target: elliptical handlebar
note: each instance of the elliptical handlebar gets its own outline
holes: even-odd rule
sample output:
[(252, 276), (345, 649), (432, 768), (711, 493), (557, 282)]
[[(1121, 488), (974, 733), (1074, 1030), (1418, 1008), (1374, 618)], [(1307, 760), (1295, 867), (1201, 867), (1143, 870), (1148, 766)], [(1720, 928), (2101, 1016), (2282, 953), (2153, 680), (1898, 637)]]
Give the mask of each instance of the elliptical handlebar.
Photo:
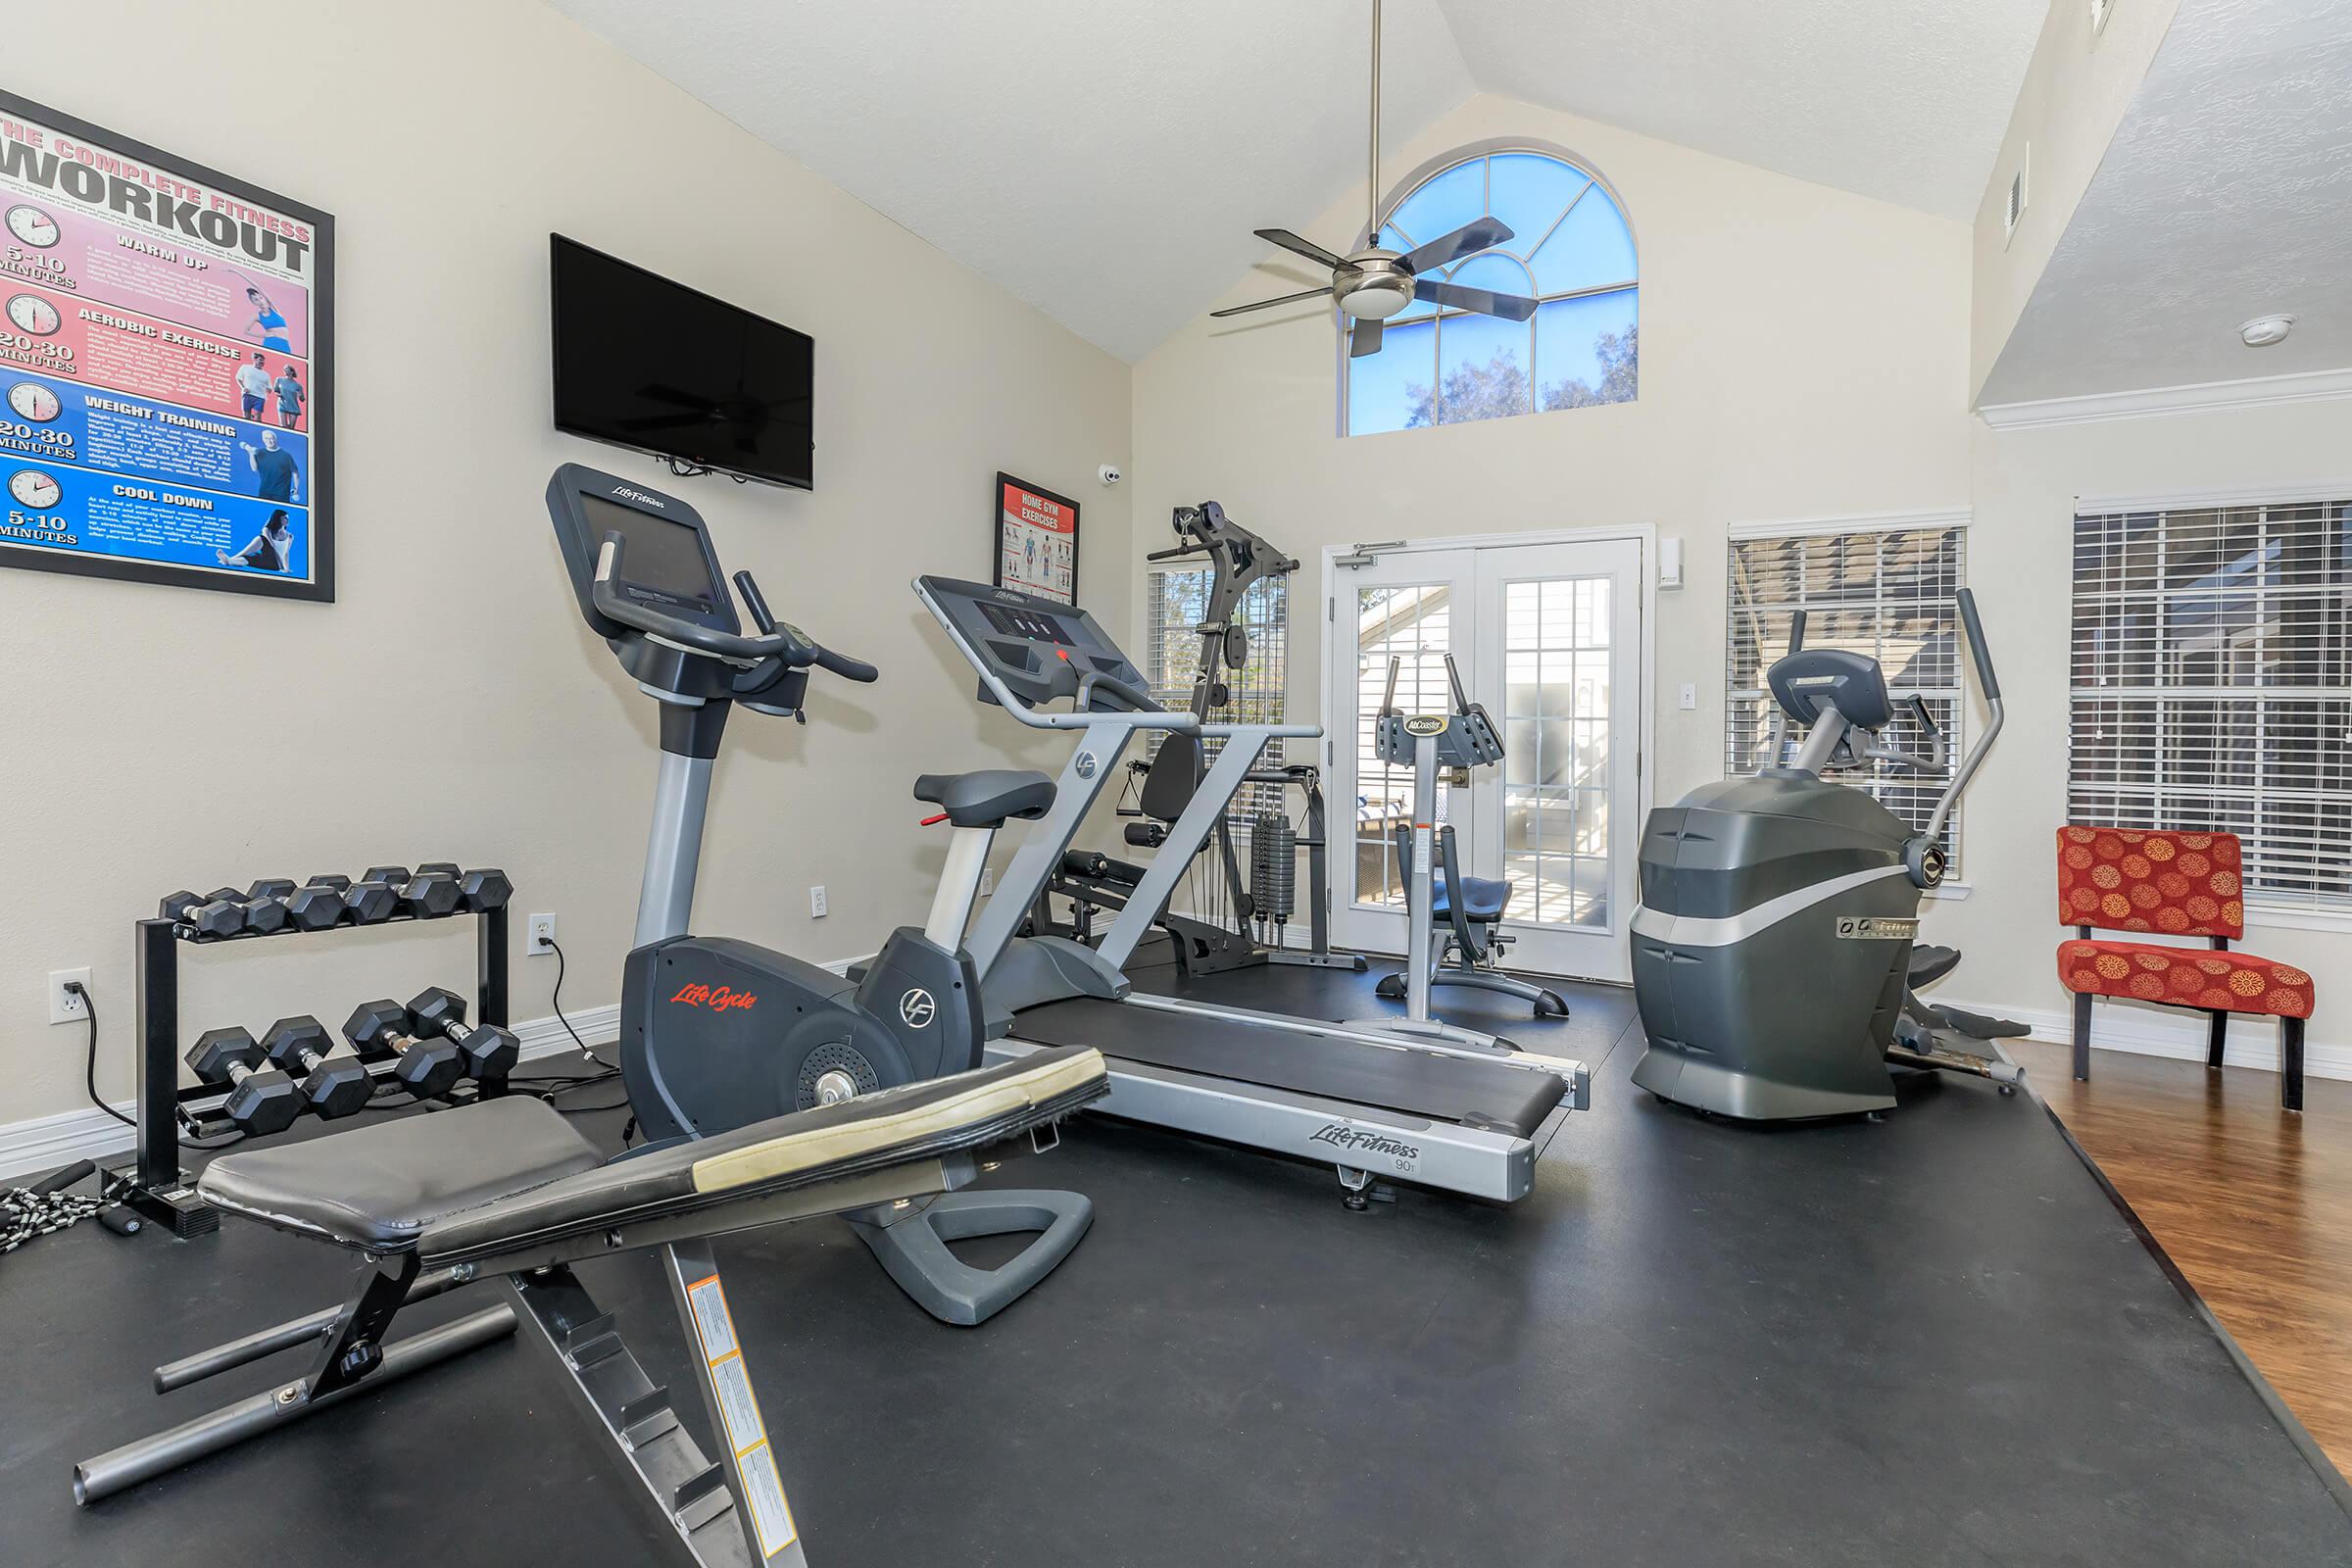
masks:
[(1957, 609), (1978, 677), (1989, 708), (1988, 722), (1949, 780), (1921, 835), (1930, 846), (1937, 843), (1961, 793), (1974, 776), (2005, 721), (2005, 709), (1972, 590), (1963, 587), (1957, 593)]

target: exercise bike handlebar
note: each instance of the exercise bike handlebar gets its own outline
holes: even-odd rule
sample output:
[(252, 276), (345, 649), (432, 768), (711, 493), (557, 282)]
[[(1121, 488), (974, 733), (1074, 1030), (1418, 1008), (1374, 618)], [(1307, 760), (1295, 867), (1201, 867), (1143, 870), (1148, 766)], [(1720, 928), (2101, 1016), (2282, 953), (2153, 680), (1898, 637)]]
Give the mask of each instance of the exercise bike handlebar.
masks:
[(878, 676), (873, 666), (829, 651), (798, 634), (797, 628), (775, 621), (749, 571), (738, 572), (734, 578), (763, 634), (751, 638), (706, 625), (625, 598), (613, 586), (625, 558), (625, 538), (616, 530), (605, 534), (591, 596), (596, 609), (606, 617), (689, 652), (749, 668), (771, 659), (793, 668), (821, 667), (852, 680), (870, 682)]

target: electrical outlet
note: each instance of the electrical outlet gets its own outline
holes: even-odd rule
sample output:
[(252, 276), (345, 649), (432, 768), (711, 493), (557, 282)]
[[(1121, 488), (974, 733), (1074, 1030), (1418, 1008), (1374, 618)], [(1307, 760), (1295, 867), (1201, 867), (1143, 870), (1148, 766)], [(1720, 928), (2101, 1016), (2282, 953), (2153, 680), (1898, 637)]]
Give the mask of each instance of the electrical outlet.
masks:
[(978, 891), (981, 896), (988, 896), (993, 894), (995, 882), (993, 867), (984, 866), (979, 880)]
[(552, 913), (537, 913), (529, 916), (525, 956), (553, 955), (556, 936), (556, 915)]
[(1681, 684), (1679, 691), (1679, 706), (1681, 710), (1689, 711), (1695, 710), (1697, 704), (1697, 692), (1695, 683), (1686, 682)]
[[(47, 981), (49, 1020), (52, 1024), (78, 1022), (87, 1017), (86, 991), (91, 981), (91, 971), (88, 966), (49, 972)], [(65, 989), (67, 982), (78, 982), (84, 989), (84, 994), (70, 993)]]
[(827, 915), (827, 901), (826, 890), (823, 885), (812, 885), (809, 890), (810, 914), (812, 918), (821, 918)]

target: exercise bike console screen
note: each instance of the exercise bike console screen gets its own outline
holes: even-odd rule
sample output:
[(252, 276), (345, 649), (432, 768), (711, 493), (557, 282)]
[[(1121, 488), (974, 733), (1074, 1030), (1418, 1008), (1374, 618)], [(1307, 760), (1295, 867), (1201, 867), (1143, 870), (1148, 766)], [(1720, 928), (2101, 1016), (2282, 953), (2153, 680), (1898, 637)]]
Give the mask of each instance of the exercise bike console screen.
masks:
[(723, 597), (715, 574), (705, 554), (702, 533), (692, 525), (654, 515), (601, 497), (583, 495), (579, 502), (592, 538), (600, 546), (605, 533), (618, 531), (624, 538), (619, 587), (632, 597), (707, 612)]
[[(919, 577), (918, 588), (968, 660), (982, 672), (995, 675), (1020, 702), (1035, 709), (1059, 699), (1074, 700), (1084, 676), (1096, 673), (1142, 693), (1148, 686), (1143, 674), (1095, 619), (1082, 609), (1004, 588), (943, 577)], [(1111, 692), (1096, 689), (1090, 703), (1097, 710), (1129, 710), (1134, 707)], [(980, 695), (984, 702), (996, 703), (996, 695), (984, 684)], [(1149, 704), (1139, 710), (1158, 711), (1157, 704)]]

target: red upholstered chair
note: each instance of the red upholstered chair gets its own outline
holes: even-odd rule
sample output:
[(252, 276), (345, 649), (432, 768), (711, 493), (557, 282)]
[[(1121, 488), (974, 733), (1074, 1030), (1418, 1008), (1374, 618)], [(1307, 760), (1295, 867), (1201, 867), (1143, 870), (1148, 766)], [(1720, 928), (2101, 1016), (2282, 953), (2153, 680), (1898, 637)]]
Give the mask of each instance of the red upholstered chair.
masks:
[[(2223, 1065), (2227, 1024), (2231, 1013), (2278, 1016), (2281, 1024), (2283, 1108), (2302, 1110), (2305, 1024), (2315, 1007), (2312, 976), (2291, 966), (2229, 949), (2243, 936), (2240, 841), (2231, 834), (2146, 831), (2069, 825), (2056, 833), (2060, 919), (2078, 932), (2058, 948), (2060, 981), (2074, 995), (2073, 1049), (2074, 1078), (2087, 1080), (2092, 999), (2101, 995), (2204, 1010), (2210, 1017), (2208, 1066)], [(2209, 938), (2207, 950), (2093, 937), (2093, 929)]]

